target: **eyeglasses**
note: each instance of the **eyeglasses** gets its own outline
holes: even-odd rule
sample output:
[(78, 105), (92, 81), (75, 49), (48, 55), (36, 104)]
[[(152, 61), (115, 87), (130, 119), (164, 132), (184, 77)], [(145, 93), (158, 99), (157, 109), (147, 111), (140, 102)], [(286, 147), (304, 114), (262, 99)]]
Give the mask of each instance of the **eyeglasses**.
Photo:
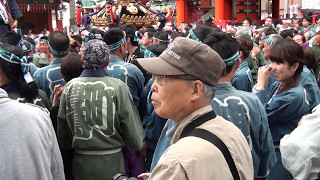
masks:
[(153, 74), (152, 77), (154, 81), (155, 82), (160, 85), (162, 86), (166, 84), (169, 80), (170, 79), (176, 79), (191, 80), (196, 80), (198, 79), (194, 77), (189, 75), (169, 75), (171, 76), (163, 75), (157, 75)]

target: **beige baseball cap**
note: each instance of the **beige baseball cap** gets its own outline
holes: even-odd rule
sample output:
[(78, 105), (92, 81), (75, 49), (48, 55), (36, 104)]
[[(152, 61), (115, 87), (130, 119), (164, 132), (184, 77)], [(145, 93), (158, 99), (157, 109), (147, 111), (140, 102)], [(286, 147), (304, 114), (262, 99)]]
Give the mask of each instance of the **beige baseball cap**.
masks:
[(141, 67), (151, 74), (162, 75), (190, 75), (196, 78), (209, 85), (216, 86), (221, 76), (225, 74), (225, 64), (220, 55), (213, 50), (207, 45), (189, 38), (181, 37), (177, 37), (169, 46), (159, 57), (149, 58), (143, 58), (137, 59), (137, 61)]

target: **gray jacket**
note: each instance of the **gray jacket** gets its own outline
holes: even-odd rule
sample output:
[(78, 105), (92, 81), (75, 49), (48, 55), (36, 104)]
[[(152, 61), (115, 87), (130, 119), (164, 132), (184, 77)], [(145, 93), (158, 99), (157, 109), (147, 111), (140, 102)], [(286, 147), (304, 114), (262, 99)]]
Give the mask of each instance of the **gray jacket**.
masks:
[(8, 94), (2, 89), (0, 87), (0, 158), (0, 179), (19, 179), (34, 180), (38, 179), (45, 180), (65, 180), (62, 159), (56, 137), (48, 112), (44, 109), (32, 104), (24, 104), (8, 98)]

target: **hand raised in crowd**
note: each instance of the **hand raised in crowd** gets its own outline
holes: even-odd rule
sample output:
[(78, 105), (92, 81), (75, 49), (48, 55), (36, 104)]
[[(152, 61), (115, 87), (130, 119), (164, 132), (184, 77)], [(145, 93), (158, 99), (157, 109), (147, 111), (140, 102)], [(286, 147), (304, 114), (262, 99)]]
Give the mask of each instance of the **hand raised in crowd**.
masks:
[(258, 46), (254, 46), (251, 52), (252, 56), (256, 57), (259, 52), (260, 52), (260, 48)]
[(264, 88), (272, 73), (272, 67), (271, 67), (267, 65), (260, 67), (258, 71), (258, 74), (257, 85), (255, 86), (260, 87)]
[(60, 84), (56, 85), (54, 88), (54, 92), (55, 94), (53, 99), (52, 106), (55, 106), (56, 104), (57, 99), (60, 97), (63, 89), (63, 86)]

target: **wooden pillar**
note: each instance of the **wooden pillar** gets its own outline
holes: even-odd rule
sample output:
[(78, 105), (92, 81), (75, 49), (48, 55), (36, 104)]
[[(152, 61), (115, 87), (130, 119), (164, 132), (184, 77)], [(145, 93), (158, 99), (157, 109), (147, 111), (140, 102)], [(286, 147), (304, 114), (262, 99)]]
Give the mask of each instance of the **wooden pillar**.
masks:
[(223, 20), (230, 20), (234, 19), (232, 17), (232, 0), (224, 0), (224, 17), (225, 19)]
[(224, 12), (225, 6), (224, 1), (226, 0), (216, 0), (215, 3), (215, 20), (224, 20), (225, 18), (225, 10)]
[(176, 5), (176, 17), (177, 27), (180, 27), (180, 25), (182, 22), (186, 22), (185, 12), (186, 12), (185, 0), (177, 0)]
[(47, 9), (47, 19), (48, 25), (48, 29), (51, 33), (53, 31), (52, 24), (52, 17), (51, 10), (50, 7), (48, 11)]
[(279, 14), (280, 6), (280, 1), (278, 0), (272, 0), (272, 15), (273, 19), (278, 19), (279, 21), (280, 17), (280, 12)]
[(210, 0), (201, 0), (201, 6), (207, 6), (205, 7), (210, 6), (211, 6), (211, 4)]
[[(184, 21), (182, 22), (185, 22), (189, 24), (191, 23), (189, 19), (189, 18), (191, 15), (189, 17), (189, 15), (188, 0), (185, 0), (184, 3)], [(179, 26), (180, 28), (180, 25)]]

